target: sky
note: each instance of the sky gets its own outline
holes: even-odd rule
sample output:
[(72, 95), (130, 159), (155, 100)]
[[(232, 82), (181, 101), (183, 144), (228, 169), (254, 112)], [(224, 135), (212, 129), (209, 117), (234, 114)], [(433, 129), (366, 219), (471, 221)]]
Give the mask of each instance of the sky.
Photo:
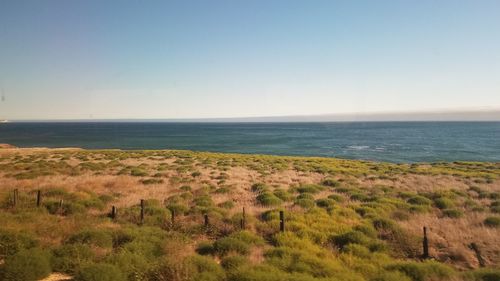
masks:
[(347, 0), (343, 1), (244, 0), (212, 1), (202, 0), (164, 1), (58, 0), (0, 0), (0, 85), (5, 96), (0, 102), (0, 119), (22, 119), (211, 118), (404, 112), (500, 109), (500, 0), (376, 1)]

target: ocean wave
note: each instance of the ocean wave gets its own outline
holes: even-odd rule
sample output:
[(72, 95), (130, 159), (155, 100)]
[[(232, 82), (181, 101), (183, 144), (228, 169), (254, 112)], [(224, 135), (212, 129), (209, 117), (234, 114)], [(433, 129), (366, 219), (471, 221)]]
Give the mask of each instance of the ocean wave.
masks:
[(359, 145), (351, 145), (353, 146), (348, 146), (347, 149), (354, 150), (365, 150), (370, 148), (369, 146)]

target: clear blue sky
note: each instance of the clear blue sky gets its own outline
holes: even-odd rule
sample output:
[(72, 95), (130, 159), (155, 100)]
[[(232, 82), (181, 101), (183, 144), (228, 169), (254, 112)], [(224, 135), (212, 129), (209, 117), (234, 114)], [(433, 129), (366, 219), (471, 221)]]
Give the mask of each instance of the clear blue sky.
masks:
[(0, 102), (0, 119), (147, 118), (189, 118), (290, 115), (358, 112), (415, 111), (423, 110), (500, 107), (500, 0), (454, 1), (354, 1), (275, 1), (271, 0), (225, 1), (91, 1), (44, 1), (0, 0), (0, 87), (4, 88), (5, 100)]

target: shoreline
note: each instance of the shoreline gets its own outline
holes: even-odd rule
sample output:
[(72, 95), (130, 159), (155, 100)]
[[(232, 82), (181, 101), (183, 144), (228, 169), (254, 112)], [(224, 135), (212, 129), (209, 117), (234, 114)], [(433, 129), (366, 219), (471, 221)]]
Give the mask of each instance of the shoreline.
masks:
[(225, 155), (228, 156), (266, 157), (275, 158), (283, 158), (301, 160), (313, 159), (346, 161), (363, 162), (377, 164), (387, 164), (400, 166), (401, 165), (423, 165), (446, 164), (458, 164), (462, 163), (467, 164), (473, 163), (490, 164), (500, 164), (500, 161), (478, 161), (480, 160), (472, 161), (468, 160), (448, 161), (430, 161), (395, 162), (364, 159), (358, 159), (337, 157), (315, 156), (288, 155), (255, 153), (233, 152), (203, 151), (184, 149), (132, 149), (110, 148), (89, 149), (78, 147), (20, 147), (5, 143), (0, 143), (0, 152), (5, 151), (73, 151), (101, 152), (114, 151), (135, 153), (142, 152), (180, 152), (200, 154)]

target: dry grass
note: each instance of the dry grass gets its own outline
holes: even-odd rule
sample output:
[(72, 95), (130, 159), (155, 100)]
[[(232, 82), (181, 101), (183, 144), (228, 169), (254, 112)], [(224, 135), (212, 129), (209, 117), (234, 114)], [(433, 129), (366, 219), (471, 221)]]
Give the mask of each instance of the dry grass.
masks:
[[(208, 185), (217, 187), (226, 186), (230, 187), (230, 193), (212, 195), (216, 204), (230, 200), (236, 204), (230, 213), (241, 212), (241, 207), (245, 207), (248, 214), (255, 216), (269, 209), (256, 203), (256, 194), (250, 190), (253, 183), (260, 182), (272, 187), (280, 187), (285, 189), (303, 184), (317, 184), (327, 177), (345, 181), (351, 185), (367, 191), (381, 186), (388, 186), (400, 191), (425, 192), (451, 190), (467, 191), (473, 184), (488, 192), (500, 191), (500, 179), (494, 179), (478, 183), (473, 178), (446, 174), (421, 174), (406, 172), (391, 178), (383, 178), (375, 173), (358, 176), (347, 173), (322, 173), (314, 170), (302, 171), (295, 169), (292, 165), (266, 173), (246, 165), (218, 165), (215, 160), (209, 164), (203, 163), (203, 157), (186, 163), (178, 157), (143, 156), (117, 160), (119, 167), (110, 167), (98, 172), (85, 170), (75, 175), (58, 174), (27, 179), (17, 179), (0, 170), (0, 193), (9, 191), (16, 188), (22, 192), (59, 187), (73, 193), (90, 191), (97, 194), (113, 194), (117, 196), (112, 204), (120, 208), (138, 204), (141, 199), (155, 198), (161, 201), (174, 194), (181, 193), (180, 187), (187, 184), (195, 191)], [(435, 212), (428, 213), (410, 216), (408, 220), (399, 222), (403, 227), (412, 233), (420, 236), (424, 225), (430, 228), (431, 254), (438, 260), (455, 265), (461, 268), (474, 268), (478, 266), (476, 256), (467, 246), (473, 242), (479, 245), (488, 264), (493, 265), (500, 265), (500, 230), (485, 227), (482, 223), (487, 214), (481, 213), (467, 213), (464, 217), (456, 219), (442, 218)], [(83, 151), (76, 149), (47, 149), (43, 148), (21, 149), (0, 146), (0, 163), (9, 163), (15, 157), (49, 157), (58, 153), (70, 155), (63, 161), (72, 167), (76, 167), (82, 163), (81, 156), (73, 154)], [(46, 229), (44, 220), (33, 221), (23, 225), (42, 233), (43, 244), (52, 245), (60, 243), (59, 239), (73, 233), (82, 225), (81, 221), (77, 222), (71, 217), (52, 217), (46, 219), (57, 220), (58, 230)], [(128, 166), (143, 167), (149, 176), (133, 176), (129, 174), (119, 174), (120, 169)], [(263, 248), (254, 248), (249, 259), (255, 264), (263, 261)], [(108, 163), (104, 160), (105, 155), (95, 152), (85, 155), (91, 163)], [(145, 185), (140, 182), (141, 179), (150, 178), (157, 173), (164, 182)], [(315, 198), (324, 198), (333, 193), (330, 189), (315, 195)], [(343, 206), (348, 207), (359, 204), (347, 199)], [(185, 253), (194, 253), (193, 245), (184, 247)], [(293, 203), (285, 203), (283, 207), (294, 210)], [(110, 206), (95, 214), (101, 215), (107, 212)], [(478, 199), (479, 204), (485, 205), (490, 201)], [(431, 165), (420, 165), (426, 169), (431, 169)], [(192, 176), (193, 171), (199, 172), (199, 176)], [(113, 227), (111, 223), (105, 227)], [(234, 157), (227, 154), (227, 158)]]
[(494, 229), (486, 227), (481, 223), (487, 215), (476, 213), (470, 213), (461, 218), (456, 219), (446, 218), (442, 218), (434, 214), (424, 214), (413, 216), (408, 221), (400, 222), (403, 227), (416, 235), (422, 236), (422, 226), (428, 226), (428, 235), (430, 242), (430, 255), (441, 261), (454, 264), (464, 268), (478, 268), (478, 262), (474, 252), (468, 247), (472, 243), (476, 243), (479, 247), (488, 265), (498, 265), (500, 262), (500, 229)]

